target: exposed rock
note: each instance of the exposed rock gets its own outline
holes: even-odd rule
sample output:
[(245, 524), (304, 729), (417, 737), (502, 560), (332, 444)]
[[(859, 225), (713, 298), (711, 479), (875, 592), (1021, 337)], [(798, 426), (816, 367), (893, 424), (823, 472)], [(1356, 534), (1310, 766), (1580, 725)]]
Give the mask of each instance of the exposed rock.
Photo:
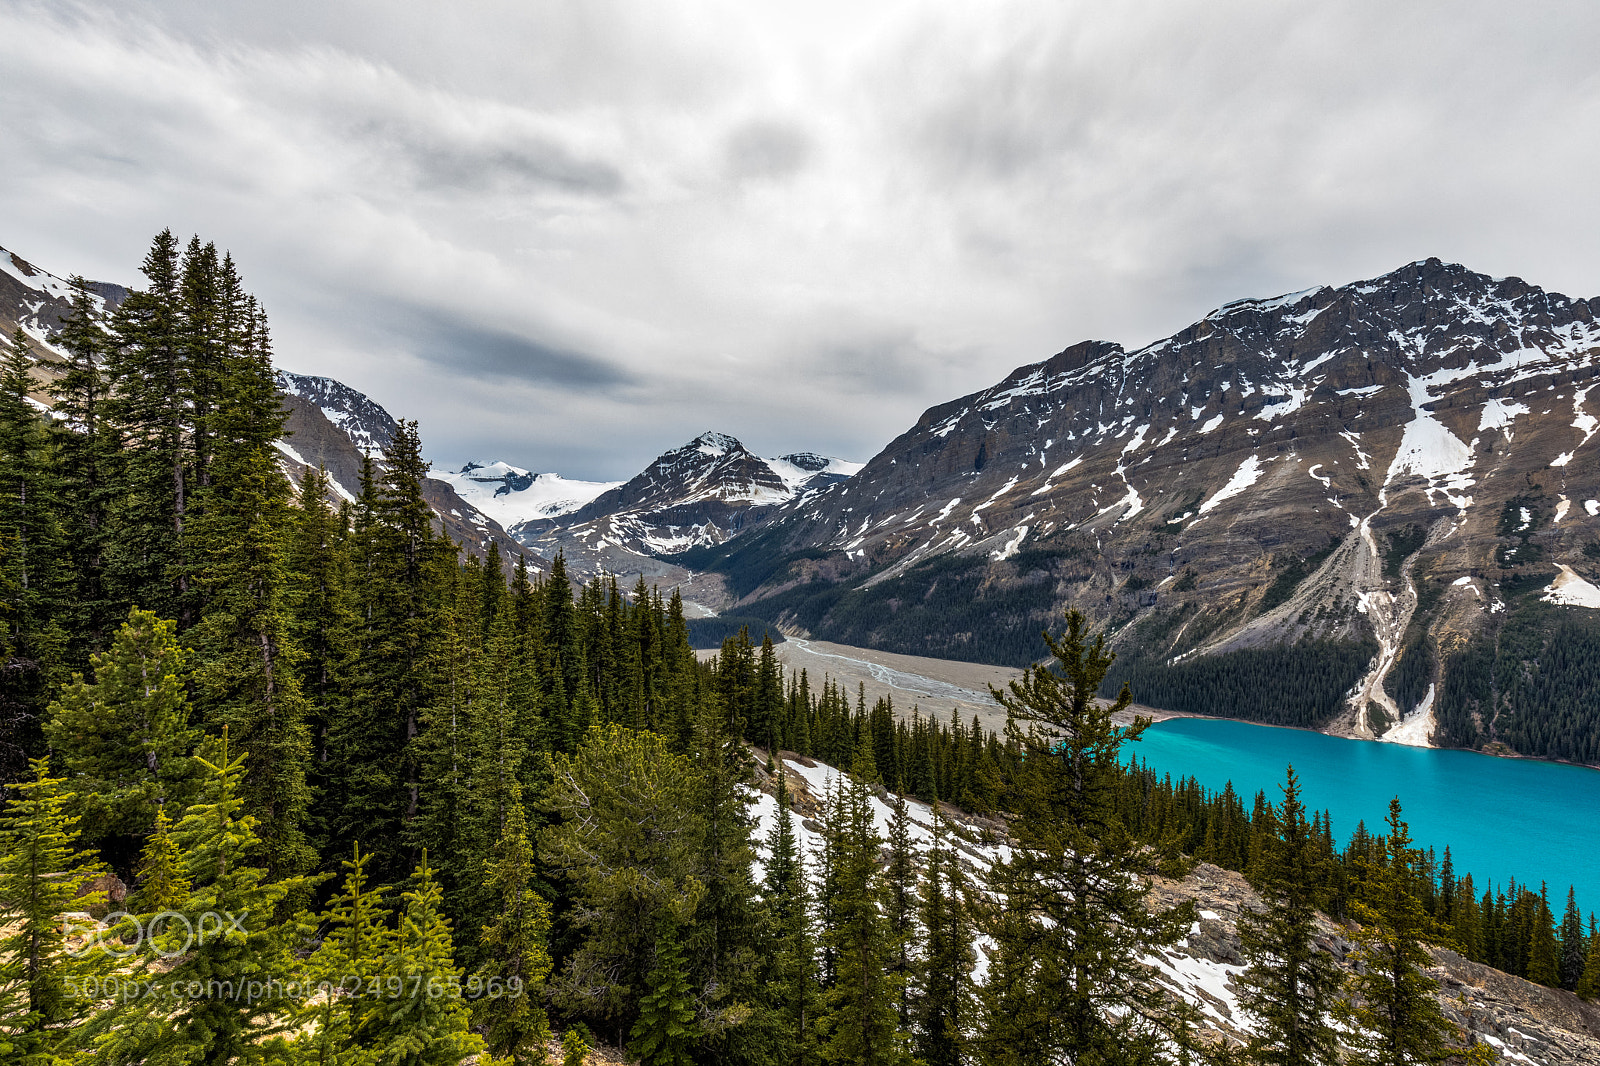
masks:
[[(1447, 948), (1429, 947), (1435, 964), (1426, 972), (1441, 985), (1437, 996), (1446, 1016), (1460, 1028), (1492, 1046), (1512, 1060), (1557, 1066), (1600, 1066), (1600, 1007), (1565, 991), (1537, 985), (1468, 960)], [(1242, 875), (1202, 862), (1184, 879), (1154, 878), (1149, 898), (1151, 907), (1163, 909), (1192, 900), (1202, 915), (1178, 955), (1233, 966), (1243, 965), (1236, 925), (1242, 911), (1260, 909), (1260, 898)], [(1352, 943), (1341, 926), (1319, 915), (1316, 944), (1347, 967)], [(1222, 1001), (1220, 1011), (1234, 1025), (1210, 1018), (1214, 1029), (1236, 1040), (1244, 1030), (1235, 1004)]]

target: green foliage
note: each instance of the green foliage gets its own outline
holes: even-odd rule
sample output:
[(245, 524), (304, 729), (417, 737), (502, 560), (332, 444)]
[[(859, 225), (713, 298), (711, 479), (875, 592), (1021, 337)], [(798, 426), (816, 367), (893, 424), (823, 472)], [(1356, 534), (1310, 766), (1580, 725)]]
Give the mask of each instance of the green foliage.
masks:
[(1434, 995), (1439, 986), (1422, 971), (1432, 963), (1421, 942), (1436, 934), (1436, 928), (1412, 890), (1420, 856), (1410, 845), (1409, 829), (1401, 816), (1399, 800), (1391, 800), (1387, 823), (1389, 832), (1370, 859), (1363, 860), (1364, 885), (1351, 910), (1361, 924), (1355, 933), (1357, 969), (1349, 981), (1353, 999), (1345, 1012), (1346, 1020), (1356, 1030), (1354, 1040), (1362, 1061), (1391, 1066), (1441, 1062), (1451, 1054), (1446, 1042), (1455, 1030), (1443, 1014)]
[(674, 920), (669, 911), (663, 910), (658, 917), (654, 963), (644, 982), (645, 991), (640, 998), (639, 1015), (630, 1032), (630, 1049), (643, 1066), (693, 1066), (692, 1047), (699, 1037), (695, 1024), (695, 1005)]
[[(315, 882), (302, 876), (270, 881), (265, 870), (248, 864), (260, 846), (255, 817), (243, 813), (239, 782), (244, 772), (244, 756), (230, 757), (225, 734), (216, 763), (198, 759), (209, 775), (204, 793), (172, 831), (173, 841), (185, 861), (184, 877), (193, 887), (180, 906), (171, 908), (182, 921), (167, 920), (150, 945), (160, 953), (141, 956), (136, 972), (148, 978), (153, 970), (162, 978), (151, 985), (151, 994), (122, 1005), (99, 1036), (99, 1062), (181, 1063), (196, 1059), (245, 1063), (267, 1061), (281, 1044), (296, 1009), (286, 984), (296, 969), (293, 953), (301, 938), (297, 924), (275, 918), (279, 906), (290, 894), (308, 891)], [(163, 956), (178, 960), (169, 969)]]
[(832, 963), (832, 980), (823, 990), (819, 1031), (822, 1062), (871, 1066), (908, 1066), (912, 1061), (906, 1033), (900, 1028), (899, 1009), (905, 975), (894, 971), (899, 931), (890, 927), (886, 910), (887, 886), (876, 865), (881, 839), (874, 828), (871, 798), (877, 775), (870, 744), (861, 743), (849, 777), (824, 828), (825, 844), (832, 858), (827, 883), (821, 889), (828, 901), (828, 919), (820, 935), (824, 949)]
[(545, 983), (551, 968), (547, 947), (550, 925), (549, 906), (533, 887), (536, 870), (521, 801), (513, 803), (497, 848), (489, 885), (499, 905), (498, 915), (481, 934), (489, 959), (487, 974), (517, 988), (517, 995), (479, 999), (479, 1014), (487, 1028), (487, 1042), (491, 1054), (511, 1057), (514, 1061), (541, 1060), (550, 1029), (542, 1006)]
[(1117, 798), (1124, 776), (1119, 752), (1149, 725), (1148, 718), (1120, 727), (1112, 719), (1132, 702), (1126, 687), (1113, 704), (1096, 699), (1112, 662), (1103, 633), (1090, 640), (1082, 614), (1069, 610), (1063, 636), (1045, 638), (1055, 663), (1031, 668), (996, 697), (1008, 712), (1007, 734), (1025, 753), (1011, 793), (1013, 846), (1010, 859), (992, 865), (987, 883), (994, 902), (980, 909), (979, 927), (995, 941), (988, 983), (981, 992), (982, 1018), (976, 1051), (981, 1062), (1015, 1064), (1066, 1061), (1170, 1061), (1171, 1051), (1191, 1047), (1192, 1009), (1160, 987), (1141, 959), (1184, 936), (1193, 917), (1193, 906), (1179, 906), (1157, 916), (1144, 903), (1150, 857), (1117, 813)]
[(97, 975), (93, 964), (99, 957), (93, 952), (69, 952), (61, 915), (104, 899), (98, 892), (80, 900), (79, 893), (105, 871), (95, 858), (74, 848), (78, 819), (69, 812), (70, 795), (63, 790), (64, 779), (50, 777), (48, 759), (32, 762), (33, 780), (13, 785), (16, 795), (0, 815), (0, 1047), (6, 1061), (33, 1066), (50, 1066), (82, 1043), (81, 1023), (94, 1006), (79, 990), (83, 979)]
[(1291, 766), (1287, 773), (1281, 807), (1264, 812), (1271, 826), (1254, 880), (1266, 908), (1262, 911), (1241, 910), (1238, 929), (1247, 968), (1241, 976), (1240, 1004), (1256, 1019), (1256, 1027), (1245, 1049), (1248, 1060), (1261, 1066), (1336, 1066), (1340, 1062), (1338, 1034), (1331, 1022), (1343, 974), (1332, 957), (1314, 944), (1323, 877), (1317, 840), (1300, 799), (1298, 783)]
[(740, 615), (719, 615), (711, 617), (686, 620), (690, 646), (696, 649), (720, 648), (726, 639), (737, 635), (741, 630), (763, 634), (775, 643), (782, 643), (786, 638), (777, 628), (763, 619)]
[(1491, 623), (1447, 661), (1436, 710), (1441, 732), (1450, 742), (1468, 748), (1499, 742), (1522, 754), (1592, 764), (1600, 761), (1600, 707), (1591, 696), (1600, 689), (1600, 624), (1580, 609), (1563, 608), (1528, 595), (1512, 600), (1498, 625)]
[(914, 998), (915, 1032), (914, 1050), (924, 1066), (959, 1066), (966, 1061), (967, 1034), (976, 1020), (976, 997), (972, 971), (976, 960), (970, 900), (973, 888), (950, 837), (958, 832), (935, 801), (933, 837), (922, 880), (919, 917), (924, 933), (924, 953), (917, 967)]
[(615, 726), (597, 726), (573, 754), (554, 757), (552, 779), (543, 807), (553, 821), (540, 834), (540, 850), (548, 869), (563, 880), (582, 908), (568, 918), (581, 940), (552, 984), (555, 1003), (569, 1010), (603, 1020), (627, 1032), (639, 1017), (642, 977), (654, 956), (656, 931), (663, 911), (679, 923), (690, 920), (706, 889), (698, 877), (705, 827), (696, 809), (697, 777), (691, 761), (670, 751), (660, 736)]
[(94, 682), (86, 682), (77, 674), (51, 707), (46, 733), (75, 782), (86, 813), (100, 838), (142, 833), (155, 823), (158, 808), (168, 801), (181, 810), (194, 799), (198, 783), (190, 756), (200, 732), (192, 726), (186, 688), (190, 677), (190, 654), (177, 643), (174, 624), (135, 607), (105, 653), (93, 656)]
[(469, 1031), (470, 1011), (459, 995), (461, 973), (454, 963), (450, 924), (442, 912), (442, 896), (424, 855), (414, 875), (414, 887), (403, 894), (404, 908), (394, 934), (388, 938), (378, 980), (385, 993), (376, 998), (377, 1009), (364, 1018), (358, 1036), (371, 1041), (380, 1062), (404, 1066), (454, 1066), (485, 1050), (481, 1039)]
[(1154, 658), (1119, 660), (1109, 671), (1101, 695), (1113, 696), (1124, 683), (1137, 692), (1140, 702), (1167, 710), (1222, 716), (1277, 725), (1318, 726), (1340, 712), (1346, 694), (1368, 666), (1377, 648), (1371, 643), (1315, 641), (1297, 645), (1244, 649), (1191, 659), (1172, 665)]
[(1427, 531), (1422, 525), (1411, 524), (1391, 531), (1386, 534), (1383, 558), (1383, 573), (1386, 579), (1399, 580), (1404, 560), (1422, 548), (1427, 538)]
[(562, 1042), (563, 1054), (562, 1062), (563, 1066), (585, 1066), (591, 1049), (580, 1031), (576, 1028), (570, 1028), (564, 1033)]

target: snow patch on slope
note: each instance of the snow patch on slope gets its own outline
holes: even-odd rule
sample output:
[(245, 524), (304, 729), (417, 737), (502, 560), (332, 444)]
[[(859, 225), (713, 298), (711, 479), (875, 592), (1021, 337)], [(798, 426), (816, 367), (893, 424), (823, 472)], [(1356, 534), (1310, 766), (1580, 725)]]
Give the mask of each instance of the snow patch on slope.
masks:
[(1548, 587), (1541, 599), (1546, 602), (1561, 605), (1600, 609), (1600, 589), (1577, 574), (1566, 564), (1557, 564), (1560, 572)]
[(1258, 481), (1264, 469), (1259, 459), (1252, 454), (1244, 460), (1226, 485), (1200, 506), (1198, 514), (1204, 515), (1222, 503), (1242, 493)]

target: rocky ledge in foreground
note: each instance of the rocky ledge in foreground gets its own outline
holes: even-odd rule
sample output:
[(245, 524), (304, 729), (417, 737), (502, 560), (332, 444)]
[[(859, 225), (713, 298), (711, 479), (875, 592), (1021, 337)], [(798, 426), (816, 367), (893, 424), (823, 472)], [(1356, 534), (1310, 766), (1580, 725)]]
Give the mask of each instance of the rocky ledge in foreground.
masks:
[[(1440, 986), (1438, 998), (1447, 1017), (1498, 1051), (1506, 1061), (1551, 1066), (1600, 1066), (1600, 1004), (1590, 1003), (1569, 992), (1538, 985), (1469, 960), (1446, 948), (1429, 948), (1435, 963), (1427, 972)], [(1153, 878), (1150, 905), (1163, 909), (1193, 899), (1202, 916), (1174, 960), (1181, 965), (1185, 958), (1217, 968), (1227, 975), (1220, 989), (1213, 984), (1203, 996), (1209, 1027), (1235, 1041), (1243, 1037), (1234, 976), (1244, 964), (1236, 928), (1241, 909), (1260, 907), (1260, 897), (1241, 874), (1201, 862), (1184, 880)], [(1338, 924), (1324, 918), (1319, 919), (1318, 944), (1347, 967), (1352, 943)]]

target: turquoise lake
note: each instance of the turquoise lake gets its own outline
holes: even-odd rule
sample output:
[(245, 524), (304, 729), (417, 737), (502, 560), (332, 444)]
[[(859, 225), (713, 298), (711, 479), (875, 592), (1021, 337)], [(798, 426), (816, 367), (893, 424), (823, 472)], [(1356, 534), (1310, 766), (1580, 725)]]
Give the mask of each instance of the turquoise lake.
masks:
[(1313, 732), (1213, 719), (1187, 718), (1158, 723), (1146, 731), (1142, 740), (1123, 748), (1159, 774), (1192, 775), (1208, 790), (1220, 790), (1230, 779), (1248, 811), (1258, 790), (1265, 790), (1270, 801), (1279, 803), (1285, 767), (1294, 764), (1307, 809), (1330, 811), (1336, 844), (1342, 848), (1361, 819), (1371, 831), (1382, 832), (1390, 798), (1397, 795), (1417, 846), (1434, 847), (1440, 860), (1449, 844), (1457, 877), (1470, 872), (1481, 893), (1486, 878), (1502, 887), (1510, 876), (1535, 888), (1548, 881), (1552, 907), (1559, 917), (1569, 885), (1575, 886), (1583, 912), (1600, 912), (1600, 771), (1580, 767), (1331, 737)]

